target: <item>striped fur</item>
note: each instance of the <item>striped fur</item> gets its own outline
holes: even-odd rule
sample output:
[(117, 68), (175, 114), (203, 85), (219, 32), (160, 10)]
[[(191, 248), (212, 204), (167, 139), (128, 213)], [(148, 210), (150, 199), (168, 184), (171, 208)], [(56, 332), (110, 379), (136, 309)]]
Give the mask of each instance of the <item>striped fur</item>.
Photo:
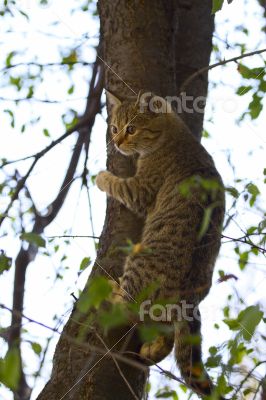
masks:
[[(158, 283), (157, 289), (150, 297), (153, 302), (163, 299), (180, 304), (181, 299), (196, 307), (209, 291), (211, 284), (214, 265), (220, 246), (221, 229), (224, 215), (224, 193), (222, 181), (211, 157), (203, 147), (196, 140), (182, 121), (173, 111), (165, 113), (153, 112), (147, 107), (144, 113), (140, 113), (139, 104), (132, 101), (120, 101), (109, 93), (109, 101), (113, 107), (110, 123), (114, 142), (118, 150), (126, 155), (138, 154), (137, 170), (135, 176), (126, 179), (118, 177), (107, 171), (100, 172), (95, 180), (98, 187), (123, 204), (134, 213), (145, 217), (145, 223), (142, 235), (141, 246), (150, 250), (146, 254), (138, 253), (132, 254), (127, 257), (122, 278), (122, 289), (134, 299), (154, 282)], [(144, 344), (141, 354), (157, 363), (171, 351), (171, 340), (175, 341), (175, 354), (178, 366), (185, 380), (197, 393), (209, 394), (213, 386), (201, 362), (200, 321), (191, 316), (192, 321), (184, 320), (180, 321), (173, 315), (173, 326), (175, 326), (175, 337), (169, 340), (164, 340), (160, 337), (151, 344)], [(196, 181), (209, 180), (217, 182), (219, 187), (214, 194), (203, 188), (200, 184), (191, 186), (186, 196), (180, 192), (180, 185), (193, 176), (197, 176)], [(202, 226), (205, 211), (209, 206), (212, 210), (205, 234), (199, 238), (199, 232)], [(199, 342), (192, 345), (187, 338), (191, 335), (198, 335)], [(165, 351), (159, 347), (166, 343)]]

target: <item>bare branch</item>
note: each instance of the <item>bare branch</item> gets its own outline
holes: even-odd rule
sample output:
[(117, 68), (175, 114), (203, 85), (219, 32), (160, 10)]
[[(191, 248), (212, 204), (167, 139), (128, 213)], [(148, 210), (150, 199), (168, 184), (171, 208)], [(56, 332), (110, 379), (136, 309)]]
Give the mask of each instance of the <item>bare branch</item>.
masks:
[(248, 235), (238, 238), (233, 238), (225, 235), (221, 235), (221, 237), (227, 239), (231, 242), (239, 242), (241, 243), (250, 245), (252, 248), (256, 249), (262, 253), (263, 254), (265, 254), (266, 252), (266, 248), (264, 248), (253, 243), (248, 237), (252, 235)]
[(2, 165), (2, 167), (3, 167), (10, 164), (19, 162), (27, 160), (31, 158), (34, 158), (38, 160), (54, 147), (65, 139), (73, 133), (86, 126), (90, 120), (90, 116), (86, 116), (81, 118), (80, 119), (74, 126), (70, 128), (62, 135), (57, 139), (53, 141), (45, 148), (39, 152), (19, 159), (9, 161), (5, 161)]
[(12, 309), (1, 303), (0, 304), (0, 308), (4, 309), (8, 311), (13, 315), (19, 316), (21, 319), (23, 318), (27, 320), (28, 322), (33, 323), (44, 328), (57, 333), (62, 334), (55, 328), (53, 328), (43, 323), (33, 319), (16, 310)]
[(4, 68), (0, 70), (0, 72), (2, 72), (19, 67), (24, 66), (28, 66), (26, 67), (32, 66), (36, 66), (42, 68), (58, 66), (71, 66), (76, 65), (89, 66), (93, 65), (93, 63), (85, 61), (63, 61), (61, 62), (52, 62), (43, 64), (35, 62), (21, 63), (13, 64), (5, 66)]
[(19, 103), (17, 102), (29, 101), (33, 101), (42, 103), (53, 104), (62, 104), (63, 102), (67, 102), (72, 101), (70, 102), (83, 100), (85, 99), (84, 97), (74, 98), (70, 98), (62, 100), (53, 100), (43, 99), (37, 98), (32, 96), (32, 97), (13, 98), (9, 98), (1, 97), (0, 98), (1, 101), (12, 102)]
[[(75, 173), (83, 146), (86, 142), (90, 140), (90, 135), (95, 119), (96, 114), (101, 111), (100, 100), (103, 88), (103, 69), (98, 60), (94, 63), (93, 75), (90, 84), (90, 88), (84, 115), (80, 120), (77, 125), (64, 134), (63, 137), (70, 134), (76, 130), (78, 130), (79, 135), (64, 179), (59, 192), (55, 199), (48, 208), (51, 210), (50, 214), (42, 216), (39, 214), (35, 214), (35, 220), (32, 232), (39, 234), (42, 233), (46, 226), (50, 224), (57, 215), (63, 204), (72, 182), (73, 182)], [(30, 244), (26, 251), (22, 246), (16, 259), (16, 262), (13, 299), (13, 312), (8, 343), (10, 348), (15, 345), (18, 349), (21, 358), (21, 348), (20, 350), (21, 334), (22, 316), (25, 287), (25, 278), (27, 267), (30, 261), (33, 261), (36, 256), (38, 249), (34, 245)], [(62, 136), (53, 142), (45, 149), (33, 156), (34, 161), (29, 172), (25, 175), (18, 191), (17, 195), (25, 183), (27, 178), (38, 160), (52, 148), (62, 140)], [(25, 399), (29, 399), (29, 395), (26, 395), (23, 386), (26, 381), (21, 362), (21, 376), (22, 378), (16, 393), (18, 395), (23, 392)]]
[(19, 180), (15, 191), (11, 197), (10, 203), (8, 205), (6, 209), (0, 218), (0, 227), (4, 220), (8, 215), (8, 213), (14, 202), (17, 199), (20, 192), (23, 188), (27, 180), (35, 166), (39, 158), (36, 158), (36, 156), (33, 162), (27, 172), (24, 176), (24, 177)]
[(185, 81), (182, 85), (180, 89), (180, 93), (184, 92), (185, 90), (192, 81), (196, 78), (201, 75), (205, 72), (210, 70), (218, 66), (224, 65), (229, 63), (231, 62), (235, 62), (241, 59), (266, 52), (266, 49), (260, 49), (262, 50), (258, 50), (240, 55), (236, 57), (218, 62), (214, 64), (204, 67), (200, 69), (194, 73), (187, 79)]
[(45, 236), (49, 239), (60, 238), (86, 238), (99, 239), (101, 238), (97, 236), (81, 235), (60, 235), (62, 236), (58, 235), (60, 236)]
[(42, 157), (54, 147), (76, 131), (81, 129), (87, 125), (91, 118), (91, 115), (89, 115), (84, 118), (81, 118), (80, 121), (67, 131), (61, 136), (57, 139), (51, 142), (46, 148), (39, 152), (34, 155), (27, 156), (21, 159), (8, 162), (5, 162), (2, 166), (16, 162), (20, 161), (24, 161), (31, 158), (34, 158), (34, 160), (30, 167), (28, 171), (25, 175), (18, 183), (15, 191), (11, 198), (10, 202), (2, 215), (0, 219), (0, 227), (4, 220), (8, 215), (8, 213), (14, 202), (17, 199), (20, 192), (23, 188), (27, 180), (39, 159)]

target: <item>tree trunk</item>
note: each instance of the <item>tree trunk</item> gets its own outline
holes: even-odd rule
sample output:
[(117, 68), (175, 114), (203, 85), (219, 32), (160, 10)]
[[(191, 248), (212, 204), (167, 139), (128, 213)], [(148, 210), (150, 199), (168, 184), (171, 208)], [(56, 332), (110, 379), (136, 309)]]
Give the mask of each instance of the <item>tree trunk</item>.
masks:
[[(201, 1), (195, 0), (178, 2), (173, 0), (156, 0), (155, 2), (139, 0), (100, 0), (98, 5), (101, 25), (102, 52), (99, 56), (105, 64), (105, 87), (119, 97), (134, 96), (142, 89), (164, 96), (177, 95), (177, 87), (196, 69), (208, 64), (213, 26), (213, 20), (210, 15), (211, 1)], [(107, 351), (93, 330), (88, 327), (85, 343), (77, 344), (77, 339), (80, 329), (80, 323), (86, 321), (87, 316), (77, 322), (78, 316), (74, 310), (64, 329), (55, 352), (53, 369), (51, 378), (37, 400), (63, 399), (88, 400), (138, 399), (142, 398), (147, 375), (145, 371), (122, 362), (117, 366), (109, 353), (104, 356)], [(116, 279), (122, 274), (124, 255), (117, 249), (129, 239), (136, 243), (140, 238), (143, 222), (125, 208), (112, 199), (108, 199), (106, 218), (100, 241), (100, 246), (91, 277), (99, 274)], [(122, 177), (134, 175), (135, 162), (115, 152), (107, 135), (107, 166), (110, 171)], [(108, 337), (108, 349), (113, 348), (115, 352), (126, 343), (127, 349), (138, 351), (139, 341), (133, 330), (128, 335), (126, 329), (112, 332), (112, 337)], [(199, 96), (205, 95), (207, 90), (207, 76), (194, 87), (193, 94)], [(200, 137), (203, 114), (194, 118), (193, 126), (196, 137)], [(94, 352), (92, 347), (103, 348), (99, 355)], [(178, 12), (182, 15), (179, 26), (177, 20)], [(203, 51), (198, 52), (199, 42)]]

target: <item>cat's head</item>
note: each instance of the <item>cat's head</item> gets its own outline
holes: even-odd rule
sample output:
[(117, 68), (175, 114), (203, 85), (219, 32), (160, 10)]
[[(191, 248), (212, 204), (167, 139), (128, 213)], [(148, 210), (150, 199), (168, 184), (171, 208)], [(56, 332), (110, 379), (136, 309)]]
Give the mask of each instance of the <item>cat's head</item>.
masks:
[(111, 116), (109, 124), (112, 137), (116, 147), (123, 155), (131, 155), (136, 154), (145, 155), (153, 152), (165, 144), (167, 137), (167, 133), (165, 127), (168, 126), (167, 121), (175, 116), (170, 104), (164, 98), (148, 93), (139, 93), (138, 98), (129, 98), (125, 100), (121, 100), (109, 92), (106, 91), (108, 102), (111, 108)]

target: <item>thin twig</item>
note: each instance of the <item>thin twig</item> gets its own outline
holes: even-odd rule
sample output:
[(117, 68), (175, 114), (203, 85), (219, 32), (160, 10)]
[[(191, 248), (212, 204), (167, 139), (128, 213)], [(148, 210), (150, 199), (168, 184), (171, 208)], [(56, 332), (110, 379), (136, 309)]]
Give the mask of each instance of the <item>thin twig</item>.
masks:
[[(25, 160), (32, 158), (35, 158), (31, 165), (28, 171), (24, 176), (18, 183), (15, 191), (11, 197), (10, 201), (6, 209), (0, 218), (0, 227), (6, 216), (7, 218), (8, 213), (14, 202), (17, 199), (20, 192), (23, 189), (26, 182), (31, 173), (39, 159), (45, 155), (49, 151), (63, 140), (74, 132), (84, 127), (91, 118), (91, 116), (83, 118), (63, 135), (59, 138), (51, 143), (51, 144), (41, 151), (33, 155), (25, 157), (19, 160), (13, 161), (13, 162)], [(12, 162), (5, 162), (4, 165), (10, 164)]]
[(33, 101), (42, 103), (53, 104), (61, 104), (67, 102), (72, 102), (76, 101), (85, 100), (86, 98), (87, 97), (71, 98), (72, 97), (61, 99), (63, 100), (53, 100), (37, 98), (33, 96), (31, 97), (13, 98), (0, 97), (1, 102), (2, 101), (9, 102), (14, 102), (16, 103), (26, 101)]
[(54, 147), (65, 139), (73, 133), (86, 126), (86, 125), (91, 118), (91, 115), (90, 115), (80, 119), (74, 126), (70, 128), (62, 135), (57, 139), (53, 141), (46, 147), (42, 150), (36, 153), (19, 159), (8, 161), (4, 161), (1, 167), (14, 163), (27, 160), (31, 158), (34, 158), (38, 160)]
[(266, 360), (262, 361), (261, 361), (257, 363), (256, 364), (248, 373), (237, 388), (234, 394), (235, 397), (238, 393), (239, 393), (242, 388), (244, 384), (252, 375), (255, 370), (261, 365), (265, 363), (266, 363)]
[(101, 238), (97, 236), (87, 235), (62, 235), (58, 236), (44, 236), (49, 239), (54, 238), (86, 238), (99, 239)]
[(229, 240), (230, 241), (235, 242), (239, 242), (241, 243), (250, 245), (252, 248), (256, 249), (262, 253), (263, 254), (265, 254), (266, 253), (266, 249), (257, 245), (252, 242), (251, 241), (249, 238), (250, 235), (245, 236), (238, 238), (233, 238), (226, 235), (221, 235), (221, 237)]
[(43, 323), (26, 316), (26, 315), (22, 313), (15, 310), (13, 310), (5, 305), (1, 303), (0, 304), (0, 308), (4, 309), (8, 311), (13, 315), (19, 316), (27, 320), (28, 322), (36, 324), (51, 331), (55, 332), (59, 334), (62, 334), (58, 330), (47, 325)]
[(52, 62), (44, 64), (39, 63), (35, 62), (27, 62), (29, 63), (24, 62), (15, 64), (8, 65), (1, 69), (0, 72), (2, 72), (15, 68), (22, 66), (26, 66), (27, 67), (32, 66), (36, 66), (42, 68), (57, 66), (70, 66), (77, 65), (90, 66), (94, 63), (83, 61), (64, 61), (60, 62)]
[(251, 52), (247, 53), (234, 57), (233, 58), (221, 61), (208, 66), (206, 66), (200, 69), (194, 73), (188, 78), (185, 81), (182, 85), (180, 89), (180, 93), (184, 92), (188, 85), (196, 78), (206, 72), (218, 66), (221, 66), (231, 62), (234, 62), (241, 59), (266, 52), (266, 49), (261, 49)]
[(35, 166), (39, 158), (35, 157), (34, 161), (33, 162), (25, 175), (18, 181), (17, 186), (15, 191), (11, 197), (10, 201), (6, 209), (3, 213), (0, 218), (0, 227), (4, 220), (8, 215), (8, 213), (13, 204), (13, 202), (17, 199), (20, 192), (24, 186), (28, 178)]

